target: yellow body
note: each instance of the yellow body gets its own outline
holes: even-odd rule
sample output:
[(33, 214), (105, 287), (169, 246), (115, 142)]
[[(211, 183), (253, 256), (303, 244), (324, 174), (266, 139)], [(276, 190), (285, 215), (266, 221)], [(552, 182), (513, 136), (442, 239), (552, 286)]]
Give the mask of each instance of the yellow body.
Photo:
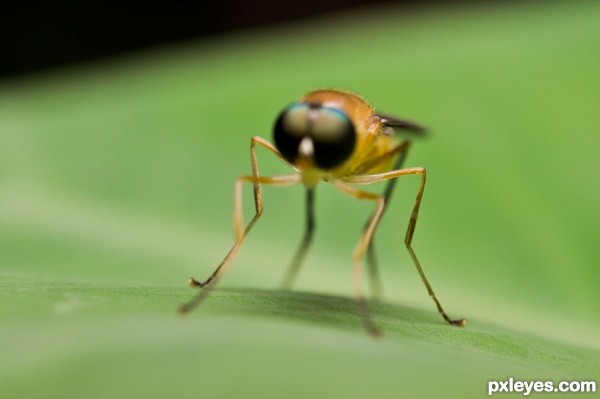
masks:
[(346, 177), (361, 174), (370, 174), (388, 171), (392, 165), (393, 157), (386, 155), (395, 147), (396, 143), (393, 137), (393, 130), (382, 125), (380, 117), (376, 115), (371, 105), (366, 101), (354, 93), (339, 90), (327, 89), (320, 89), (308, 93), (301, 98), (299, 102), (314, 102), (343, 111), (351, 120), (356, 130), (357, 140), (354, 150), (350, 158), (337, 168), (327, 171), (318, 170), (308, 165), (293, 165), (304, 174), (305, 185), (322, 179), (327, 180), (334, 178), (344, 179)]

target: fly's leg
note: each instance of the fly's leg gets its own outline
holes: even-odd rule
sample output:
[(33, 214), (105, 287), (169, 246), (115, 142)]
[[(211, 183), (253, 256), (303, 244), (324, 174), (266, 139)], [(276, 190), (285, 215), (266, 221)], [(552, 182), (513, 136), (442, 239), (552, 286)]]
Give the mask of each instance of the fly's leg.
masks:
[[(234, 222), (235, 242), (223, 260), (206, 280), (202, 281), (190, 278), (188, 282), (190, 286), (202, 288), (202, 290), (191, 300), (179, 308), (180, 313), (187, 313), (194, 309), (209, 293), (229, 267), (242, 245), (243, 241), (263, 212), (262, 190), (261, 185), (264, 184), (268, 185), (285, 186), (292, 185), (300, 182), (302, 180), (298, 174), (269, 177), (263, 177), (259, 176), (258, 165), (256, 154), (256, 146), (259, 145), (274, 153), (278, 157), (282, 158), (280, 154), (274, 146), (265, 140), (259, 137), (253, 137), (251, 141), (251, 152), (252, 176), (242, 176), (236, 180), (234, 192)], [(242, 187), (243, 183), (252, 183), (254, 190), (255, 214), (245, 228), (243, 226), (243, 216)]]
[(405, 245), (422, 280), (430, 296), (436, 304), (437, 309), (442, 316), (449, 324), (463, 327), (466, 323), (466, 319), (451, 319), (443, 309), (440, 302), (434, 292), (426, 277), (418, 259), (411, 245), (418, 216), (426, 181), (426, 172), (424, 168), (406, 168), (377, 174), (357, 176), (353, 176), (346, 179), (345, 182), (360, 184), (370, 184), (378, 182), (397, 178), (401, 176), (410, 175), (417, 175), (421, 177), (421, 180), (409, 221), (404, 241)]
[(312, 241), (315, 228), (314, 205), (314, 187), (306, 187), (306, 224), (304, 236), (298, 249), (287, 271), (282, 280), (281, 287), (286, 290), (291, 289), (293, 283), (308, 250)]
[[(371, 293), (374, 299), (381, 299), (383, 291), (378, 269), (378, 265), (374, 243), (374, 239), (371, 241), (367, 250), (367, 269), (369, 274), (369, 278)], [(393, 169), (396, 170), (401, 169), (408, 154), (408, 151), (410, 147), (410, 140), (405, 140), (388, 152), (377, 158), (367, 166), (372, 167), (377, 164), (387, 162), (392, 156), (398, 156), (394, 164)], [(382, 212), (382, 217), (386, 210), (397, 182), (397, 179), (390, 179), (387, 184), (383, 192), (384, 208)], [(370, 217), (364, 228), (366, 230), (370, 221)]]

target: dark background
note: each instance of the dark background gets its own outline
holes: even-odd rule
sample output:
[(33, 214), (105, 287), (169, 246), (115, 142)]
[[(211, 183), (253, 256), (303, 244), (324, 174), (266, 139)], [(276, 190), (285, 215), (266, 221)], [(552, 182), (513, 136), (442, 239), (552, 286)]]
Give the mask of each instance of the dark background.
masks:
[(449, 1), (428, 1), (308, 0), (297, 2), (286, 2), (279, 0), (246, 1), (240, 0), (214, 0), (197, 2), (179, 2), (117, 6), (90, 2), (73, 4), (53, 2), (36, 5), (16, 5), (11, 11), (5, 10), (0, 17), (0, 77), (20, 75), (78, 62), (84, 62), (137, 49), (225, 34), (233, 31), (265, 25), (278, 24), (339, 10), (370, 5), (393, 4), (409, 8), (430, 7)]

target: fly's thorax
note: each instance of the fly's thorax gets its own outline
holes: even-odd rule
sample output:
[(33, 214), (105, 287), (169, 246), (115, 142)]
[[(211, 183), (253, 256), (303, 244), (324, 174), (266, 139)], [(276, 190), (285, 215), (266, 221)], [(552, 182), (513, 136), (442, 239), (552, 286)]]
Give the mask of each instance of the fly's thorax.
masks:
[(309, 187), (313, 187), (317, 185), (320, 181), (324, 179), (327, 174), (321, 170), (314, 168), (309, 168), (301, 170), (302, 182), (304, 186)]

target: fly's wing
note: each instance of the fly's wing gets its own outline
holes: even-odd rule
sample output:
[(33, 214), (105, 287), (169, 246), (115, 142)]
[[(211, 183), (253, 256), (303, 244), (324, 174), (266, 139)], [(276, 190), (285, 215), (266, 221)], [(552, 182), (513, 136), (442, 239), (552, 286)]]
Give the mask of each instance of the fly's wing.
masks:
[(381, 114), (377, 114), (379, 117), (383, 125), (391, 128), (395, 130), (401, 130), (407, 133), (411, 133), (417, 135), (422, 136), (426, 135), (427, 131), (424, 127), (414, 122), (387, 115)]

